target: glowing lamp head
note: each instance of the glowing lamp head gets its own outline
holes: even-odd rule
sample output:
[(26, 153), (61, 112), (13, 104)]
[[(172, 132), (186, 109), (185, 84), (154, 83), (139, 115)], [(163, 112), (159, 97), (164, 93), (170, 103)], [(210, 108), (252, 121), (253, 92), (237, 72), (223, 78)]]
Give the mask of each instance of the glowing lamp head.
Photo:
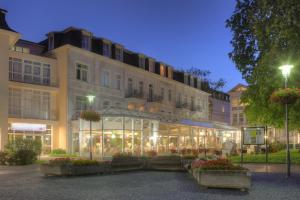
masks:
[(281, 70), (282, 74), (286, 79), (290, 74), (291, 69), (295, 66), (292, 65), (283, 65), (278, 68)]
[(93, 103), (95, 96), (93, 95), (88, 95), (86, 96), (89, 102), (89, 103)]

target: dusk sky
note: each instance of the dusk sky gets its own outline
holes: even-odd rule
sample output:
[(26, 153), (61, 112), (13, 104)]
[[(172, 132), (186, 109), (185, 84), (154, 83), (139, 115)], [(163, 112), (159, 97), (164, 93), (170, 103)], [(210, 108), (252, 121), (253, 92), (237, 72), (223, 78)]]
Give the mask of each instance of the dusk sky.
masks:
[(238, 83), (245, 83), (242, 79), (228, 55), (232, 48), (230, 44), (231, 36), (230, 32), (225, 26), (225, 20), (229, 18), (234, 10), (235, 0), (50, 0), (0, 0), (0, 7), (8, 11), (7, 19), (9, 26), (22, 34), (22, 39), (38, 42), (44, 39), (47, 32), (61, 30), (71, 26), (82, 28), (92, 32), (95, 36), (103, 37), (123, 45), (128, 49), (144, 54), (171, 65), (178, 69), (194, 67), (210, 70), (212, 79), (224, 78), (227, 82), (227, 84), (223, 91), (227, 91)]

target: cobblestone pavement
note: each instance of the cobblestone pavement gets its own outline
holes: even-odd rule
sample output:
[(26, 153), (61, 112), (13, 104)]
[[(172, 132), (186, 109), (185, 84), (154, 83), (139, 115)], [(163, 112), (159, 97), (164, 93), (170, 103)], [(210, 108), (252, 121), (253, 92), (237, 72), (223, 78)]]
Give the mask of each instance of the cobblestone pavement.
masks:
[[(257, 172), (274, 173), (286, 173), (286, 164), (252, 164), (244, 164), (243, 166), (247, 168), (252, 172)], [(300, 165), (291, 165), (291, 172), (295, 173), (299, 173), (300, 175)]]
[(101, 199), (110, 200), (146, 200), (150, 199), (173, 200), (228, 200), (244, 200), (300, 200), (300, 174), (294, 174), (290, 179), (286, 179), (284, 174), (278, 173), (273, 174), (257, 173), (253, 174), (253, 186), (249, 192), (241, 192), (237, 190), (211, 189), (206, 189), (200, 188), (188, 173), (143, 171), (123, 173), (111, 175), (76, 177), (62, 178), (64, 177), (43, 177), (40, 173), (37, 165), (18, 167), (0, 167), (0, 200), (7, 200), (78, 200), (103, 200)]

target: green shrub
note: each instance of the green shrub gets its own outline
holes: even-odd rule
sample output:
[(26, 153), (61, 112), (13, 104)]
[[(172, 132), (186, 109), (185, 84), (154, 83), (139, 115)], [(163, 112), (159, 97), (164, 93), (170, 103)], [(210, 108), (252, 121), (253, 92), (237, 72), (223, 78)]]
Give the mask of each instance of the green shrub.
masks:
[(57, 148), (59, 149), (53, 149), (51, 152), (51, 154), (55, 155), (66, 154), (66, 151), (63, 149)]
[(189, 155), (183, 155), (182, 158), (185, 159), (196, 159), (197, 157), (198, 156), (191, 154), (187, 154)]
[(8, 157), (8, 153), (3, 151), (0, 151), (0, 165), (6, 165), (7, 163)]
[(91, 160), (81, 159), (79, 160), (72, 160), (72, 165), (77, 166), (92, 166), (99, 165), (99, 162), (95, 160)]
[(17, 151), (16, 151), (14, 155), (14, 164), (17, 165), (25, 165), (34, 163), (37, 159), (37, 155), (33, 150), (21, 149)]
[(283, 144), (279, 142), (274, 142), (270, 144), (269, 147), (269, 152), (274, 153), (275, 153), (284, 149), (285, 149), (285, 144)]
[(65, 158), (57, 158), (49, 160), (49, 164), (52, 165), (62, 165), (71, 164), (72, 162), (71, 158), (67, 157)]
[(8, 143), (5, 147), (4, 152), (0, 152), (0, 164), (9, 165), (23, 165), (30, 164), (34, 163), (37, 159), (37, 157), (41, 152), (41, 142), (37, 140), (33, 140), (27, 139), (18, 138), (16, 139), (8, 142)]

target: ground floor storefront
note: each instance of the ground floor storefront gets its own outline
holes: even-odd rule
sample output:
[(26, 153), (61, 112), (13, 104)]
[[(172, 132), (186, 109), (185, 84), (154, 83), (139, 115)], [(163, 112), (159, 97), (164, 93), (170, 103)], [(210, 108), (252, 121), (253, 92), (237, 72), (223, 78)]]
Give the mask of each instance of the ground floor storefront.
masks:
[(13, 122), (8, 124), (8, 141), (12, 141), (15, 140), (19, 138), (25, 139), (36, 140), (40, 141), (42, 146), (42, 154), (48, 154), (51, 152), (52, 148), (52, 135), (53, 129), (51, 125), (45, 124), (17, 122)]
[(118, 153), (129, 153), (140, 156), (150, 154), (186, 153), (200, 152), (214, 153), (217, 151), (221, 151), (223, 142), (230, 140), (236, 143), (239, 142), (239, 131), (226, 128), (216, 127), (211, 124), (213, 123), (199, 124), (190, 124), (185, 122), (181, 123), (168, 123), (153, 119), (119, 116), (103, 116), (100, 121), (96, 123), (92, 123), (92, 128), (90, 133), (90, 122), (86, 121), (80, 119), (72, 122), (72, 142), (71, 147), (72, 153), (75, 153), (85, 157), (89, 156), (90, 146), (90, 141), (94, 158), (109, 157)]

